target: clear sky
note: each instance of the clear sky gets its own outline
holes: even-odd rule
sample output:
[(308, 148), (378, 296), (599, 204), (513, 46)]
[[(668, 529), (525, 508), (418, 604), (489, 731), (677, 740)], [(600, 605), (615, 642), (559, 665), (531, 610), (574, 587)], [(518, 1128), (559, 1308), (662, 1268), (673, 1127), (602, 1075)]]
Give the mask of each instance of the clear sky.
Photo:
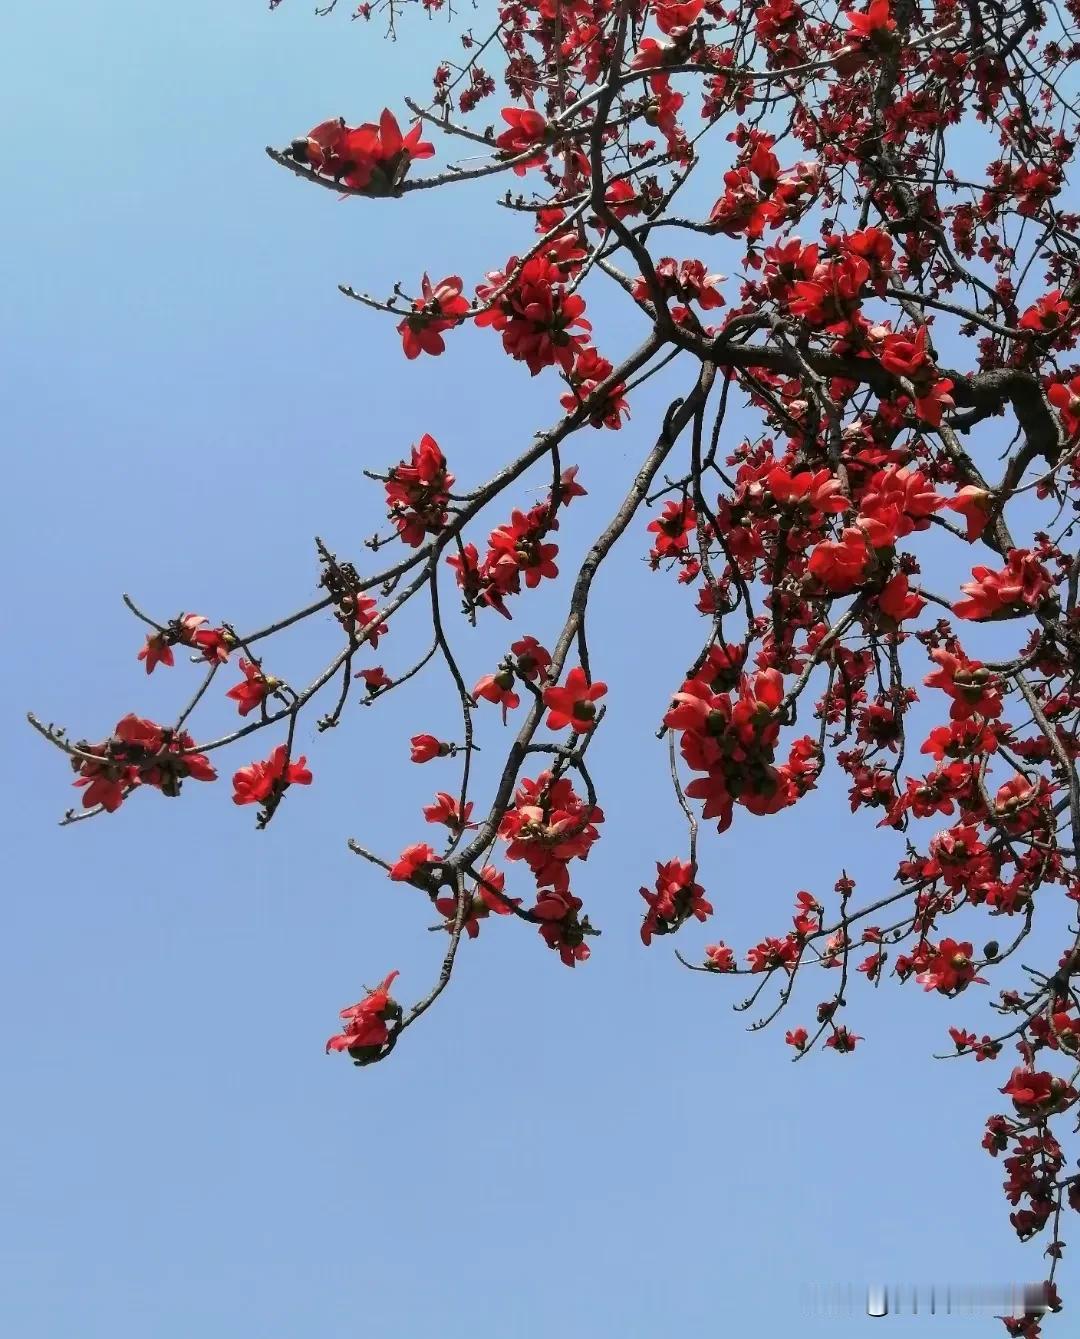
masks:
[[(421, 894), (389, 883), (346, 851), (349, 835), (390, 855), (428, 835), (418, 808), (457, 780), (450, 764), (410, 767), (406, 739), (418, 729), (454, 735), (455, 697), (437, 673), (369, 711), (352, 704), (334, 735), (299, 732), (316, 782), (290, 795), (267, 833), (218, 786), (189, 786), (179, 801), (139, 793), (119, 814), (61, 830), (55, 821), (73, 800), (67, 763), (24, 725), (27, 708), (94, 739), (130, 710), (167, 720), (196, 673), (183, 662), (147, 680), (135, 658), (143, 633), (119, 601), (123, 590), (163, 618), (189, 609), (251, 629), (313, 598), (315, 535), (371, 568), (361, 541), (380, 524), (379, 492), (360, 472), (396, 461), (427, 430), (437, 437), (461, 482), (478, 483), (557, 414), (558, 381), (505, 361), (491, 332), (461, 332), (444, 358), (407, 365), (391, 326), (337, 294), (339, 281), (380, 292), (457, 272), (471, 285), (515, 247), (513, 219), (493, 223), (487, 185), (391, 202), (339, 201), (275, 168), (262, 153), (332, 114), (360, 122), (426, 87), (455, 30), (414, 20), (396, 46), (343, 15), (317, 21), (304, 0), (269, 14), (260, 0), (80, 3), (7, 4), (0, 20), (0, 98), (6, 130), (0, 246), (5, 312), (0, 400), (5, 457), (5, 919), (0, 970), (5, 1152), (0, 1190), (0, 1333), (18, 1339), (367, 1339), (570, 1339), (742, 1333), (756, 1338), (866, 1330), (866, 1317), (827, 1322), (802, 1311), (813, 1285), (1039, 1279), (1039, 1249), (1014, 1241), (995, 1166), (978, 1144), (1009, 1064), (933, 1063), (951, 1022), (983, 1024), (981, 1013), (896, 984), (851, 990), (850, 1026), (867, 1040), (852, 1057), (826, 1053), (792, 1066), (782, 1029), (806, 1022), (831, 981), (813, 981), (779, 1025), (752, 1037), (730, 1007), (738, 988), (679, 968), (665, 942), (641, 948), (639, 886), (685, 843), (654, 729), (700, 630), (665, 578), (646, 571), (643, 520), (615, 555), (590, 625), (595, 673), (612, 684), (611, 709), (593, 759), (608, 823), (576, 886), (602, 933), (588, 965), (570, 973), (525, 924), (490, 923), (463, 949), (452, 988), (383, 1065), (362, 1071), (322, 1051), (340, 1010), (394, 967), (405, 1002), (426, 992), (445, 946)], [(868, 896), (887, 891), (900, 843), (853, 819), (830, 786), (775, 820), (739, 815), (725, 839), (706, 833), (702, 870), (718, 914), (680, 940), (689, 955), (720, 936), (739, 948), (786, 927), (796, 888), (827, 894), (844, 864)], [(661, 401), (653, 394), (621, 434), (593, 433), (568, 452), (588, 490), (559, 535), (568, 569), (646, 449)], [(453, 636), (471, 680), (492, 669), (514, 633), (553, 640), (566, 584)], [(282, 673), (305, 682), (334, 642), (326, 620), (282, 649)], [(620, 353), (638, 334), (620, 295), (594, 306), (600, 351)], [(422, 643), (415, 618), (370, 658), (394, 673)], [(276, 743), (262, 735), (217, 758), (225, 775)], [(495, 708), (480, 717), (487, 764), (503, 741)], [(547, 481), (538, 474), (516, 496), (528, 507)], [(997, 1321), (952, 1320), (968, 1332), (996, 1333)], [(929, 1323), (889, 1320), (891, 1334)], [(214, 703), (208, 728), (232, 718)]]

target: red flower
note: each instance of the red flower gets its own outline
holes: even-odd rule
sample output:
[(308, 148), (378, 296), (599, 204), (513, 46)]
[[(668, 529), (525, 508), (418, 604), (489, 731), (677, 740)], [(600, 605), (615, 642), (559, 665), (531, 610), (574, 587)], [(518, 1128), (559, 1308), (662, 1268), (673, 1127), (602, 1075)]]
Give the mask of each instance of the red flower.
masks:
[(998, 740), (993, 730), (979, 722), (969, 719), (952, 719), (949, 725), (937, 727), (930, 732), (920, 751), (930, 755), (939, 763), (947, 757), (959, 758), (996, 751), (998, 746)]
[(175, 662), (172, 650), (172, 642), (167, 631), (154, 633), (148, 635), (144, 646), (138, 654), (138, 659), (145, 662), (146, 674), (151, 674), (158, 664), (163, 664), (167, 667), (173, 667)]
[(549, 709), (546, 725), (551, 730), (561, 730), (570, 726), (575, 732), (586, 733), (594, 728), (596, 713), (595, 701), (607, 694), (607, 685), (601, 682), (589, 683), (583, 669), (576, 667), (568, 674), (565, 687), (551, 686), (543, 691), (543, 702)]
[(925, 600), (916, 593), (910, 590), (907, 575), (898, 571), (883, 588), (878, 598), (878, 609), (894, 627), (907, 620), (917, 617), (925, 606)]
[(658, 28), (666, 35), (677, 37), (695, 23), (703, 8), (704, 0), (685, 0), (681, 3), (677, 0), (659, 0), (654, 6), (654, 14)]
[(204, 755), (195, 751), (194, 739), (189, 735), (129, 713), (117, 723), (113, 735), (100, 745), (79, 740), (76, 747), (80, 756), (71, 757), (72, 767), (79, 774), (73, 785), (84, 790), (82, 802), (84, 809), (99, 805), (107, 812), (115, 812), (129, 791), (142, 784), (150, 785), (171, 798), (179, 794), (183, 780), (189, 777), (201, 781), (216, 780), (216, 772)]
[(782, 939), (771, 937), (766, 939), (747, 952), (747, 958), (752, 972), (772, 971), (781, 968), (787, 971), (791, 971), (799, 959), (801, 952), (799, 942), (794, 936), (789, 934)]
[[(935, 372), (934, 363), (928, 347), (928, 328), (922, 325), (914, 332), (884, 333), (879, 346), (878, 357), (883, 368), (896, 376), (901, 376), (916, 383), (925, 381), (933, 377)], [(875, 327), (871, 334), (879, 332), (882, 327)]]
[(427, 843), (419, 843), (407, 847), (401, 854), (398, 860), (389, 871), (389, 877), (396, 881), (413, 882), (417, 874), (424, 870), (425, 866), (438, 862), (438, 855)]
[(520, 703), (520, 697), (512, 691), (515, 680), (512, 670), (504, 669), (492, 675), (484, 676), (474, 688), (472, 696), (501, 706), (503, 723), (506, 724), (507, 710), (516, 708)]
[(785, 1034), (785, 1042), (800, 1051), (804, 1050), (808, 1039), (808, 1033), (805, 1027), (799, 1027), (790, 1031)]
[(599, 835), (596, 825), (604, 821), (604, 814), (599, 808), (585, 804), (576, 794), (570, 781), (564, 777), (557, 780), (546, 770), (533, 779), (525, 779), (519, 784), (512, 807), (503, 815), (497, 835), (508, 842), (507, 855), (511, 860), (523, 860), (528, 864), (539, 884), (551, 884), (564, 890), (568, 885), (567, 863), (574, 858), (585, 859)]
[(1071, 311), (1071, 305), (1062, 295), (1060, 290), (1053, 290), (1024, 312), (1020, 319), (1020, 328), (1036, 334), (1050, 333), (1060, 328), (1067, 320)]
[(404, 542), (412, 547), (420, 546), (427, 534), (439, 534), (446, 524), (449, 493), (455, 477), (447, 471), (445, 458), (436, 440), (426, 433), (418, 444), (412, 448), (410, 463), (401, 462), (390, 471), (386, 484), (388, 512)]
[(935, 428), (940, 426), (943, 411), (954, 407), (955, 401), (949, 393), (953, 388), (952, 379), (942, 379), (935, 382), (921, 394), (916, 397), (915, 407), (919, 418), (930, 426)]
[(839, 1025), (826, 1041), (825, 1045), (841, 1053), (847, 1053), (853, 1051), (856, 1047), (856, 1043), (864, 1039), (862, 1036), (851, 1034), (845, 1026)]
[(657, 68), (664, 64), (673, 47), (659, 44), (654, 38), (645, 38), (641, 39), (636, 53), (631, 64), (631, 70), (645, 70)]
[[(725, 298), (718, 286), (726, 277), (718, 273), (707, 273), (704, 263), (697, 259), (688, 259), (679, 263), (670, 257), (663, 257), (653, 266), (663, 294), (682, 303), (696, 302), (703, 310), (712, 310), (725, 305)], [(637, 301), (647, 303), (652, 300), (648, 286), (643, 278), (638, 278), (633, 285), (632, 294)], [(688, 320), (688, 312), (679, 317), (677, 310), (674, 314), (679, 321)]]
[(665, 504), (661, 517), (649, 523), (646, 530), (657, 535), (651, 553), (658, 559), (680, 555), (688, 550), (691, 533), (696, 533), (697, 517), (693, 504), (688, 497), (678, 502), (670, 501)]
[[(507, 898), (502, 895), (505, 881), (505, 875), (490, 865), (485, 865), (475, 886), (462, 928), (470, 939), (475, 939), (479, 933), (479, 921), (491, 915), (509, 915), (515, 906), (520, 906), (521, 898)], [(457, 909), (456, 899), (451, 896), (436, 899), (435, 908), (446, 918), (445, 929), (452, 930), (455, 921)]]
[(847, 509), (850, 502), (843, 492), (841, 484), (827, 468), (815, 472), (803, 471), (793, 475), (785, 468), (778, 466), (770, 471), (767, 477), (768, 493), (778, 502), (788, 507), (799, 508), (805, 513), (808, 524), (816, 524), (824, 515), (840, 513)]
[(962, 585), (961, 589), (968, 598), (953, 604), (953, 611), (958, 617), (978, 621), (1002, 617), (1010, 617), (1039, 606), (1051, 587), (1051, 580), (1046, 570), (1029, 550), (1011, 549), (1008, 554), (1006, 568), (996, 571), (982, 565), (972, 568), (973, 581)]
[(393, 681), (388, 677), (382, 666), (378, 666), (358, 671), (354, 678), (362, 678), (370, 696), (374, 696), (378, 691), (392, 686)]
[(876, 472), (869, 481), (860, 502), (859, 524), (871, 545), (877, 549), (892, 547), (897, 539), (928, 528), (932, 517), (943, 505), (943, 500), (934, 490), (926, 476), (919, 470), (891, 467)]
[(845, 11), (845, 17), (851, 28), (853, 37), (862, 43), (872, 43), (878, 38), (894, 31), (896, 27), (896, 21), (892, 18), (890, 0), (873, 0), (865, 12)]
[(710, 970), (720, 972), (733, 972), (736, 968), (734, 952), (722, 942), (717, 944), (707, 945), (705, 949), (706, 959), (705, 966)]
[(854, 527), (844, 528), (840, 541), (826, 540), (817, 545), (811, 553), (808, 564), (808, 570), (831, 594), (842, 594), (850, 592), (864, 579), (871, 557), (867, 544), (867, 540), (861, 529)]
[(993, 808), (994, 816), (1010, 833), (1017, 834), (1032, 831), (1047, 820), (1047, 804), (1050, 794), (1049, 783), (1042, 777), (1036, 785), (1022, 776), (1015, 776), (999, 787), (994, 796)]
[(423, 352), (435, 356), (445, 351), (443, 332), (461, 324), (469, 309), (469, 302), (462, 294), (462, 280), (456, 276), (449, 276), (433, 286), (426, 272), (422, 279), (422, 296), (413, 300), (414, 311), (399, 324), (397, 330), (402, 337), (405, 356), (412, 361)]
[(428, 822), (444, 824), (454, 832), (460, 832), (466, 829), (475, 828), (477, 825), (468, 821), (474, 806), (472, 802), (467, 802), (462, 813), (458, 799), (446, 792), (438, 792), (432, 805), (424, 806), (423, 813)]
[(388, 631), (388, 625), (380, 621), (377, 602), (373, 597), (358, 595), (351, 598), (351, 611), (347, 619), (359, 630), (359, 640), (369, 643), (373, 648), (377, 647), (379, 637)]
[(981, 536), (987, 525), (993, 500), (991, 494), (979, 487), (969, 485), (960, 489), (956, 496), (943, 504), (946, 508), (960, 513), (966, 522), (966, 538), (972, 542)]
[(954, 720), (965, 719), (975, 715), (994, 719), (1002, 714), (1002, 698), (998, 680), (980, 661), (968, 659), (962, 655), (956, 655), (943, 649), (930, 652), (930, 657), (939, 667), (924, 679), (925, 685), (941, 689), (954, 700), (950, 714)]
[(845, 11), (845, 17), (854, 33), (860, 36), (870, 36), (881, 31), (893, 31), (897, 25), (891, 16), (889, 0), (873, 0), (865, 14)]
[(845, 330), (861, 305), (861, 295), (870, 278), (870, 267), (865, 259), (848, 255), (824, 260), (817, 265), (811, 279), (793, 282), (787, 301), (788, 309), (794, 316), (800, 316), (813, 328)]
[(347, 1050), (354, 1060), (362, 1062), (372, 1059), (388, 1040), (387, 1021), (400, 1019), (402, 1010), (389, 995), (390, 986), (400, 973), (393, 970), (374, 991), (369, 991), (364, 1000), (341, 1011), (340, 1016), (346, 1023), (342, 1033), (331, 1037), (326, 1044), (326, 1052)]
[(628, 179), (618, 179), (610, 183), (605, 192), (604, 200), (608, 208), (615, 217), (621, 219), (639, 214), (642, 208), (641, 196)]
[(976, 970), (971, 960), (973, 951), (971, 942), (960, 943), (950, 938), (942, 940), (924, 970), (915, 979), (927, 989), (950, 995), (958, 993), (972, 982), (986, 984), (986, 980), (976, 975)]
[(550, 664), (551, 654), (531, 636), (527, 636), (511, 645), (511, 650), (516, 657), (515, 672), (525, 680), (536, 681), (545, 676)]
[(149, 635), (137, 658), (145, 663), (147, 675), (160, 663), (170, 668), (175, 664), (171, 647), (177, 644), (199, 648), (205, 660), (226, 663), (233, 641), (223, 629), (207, 629), (200, 627), (208, 621), (204, 616), (188, 613), (174, 620), (165, 628)]
[[(566, 292), (566, 270), (542, 253), (529, 259), (513, 282), (508, 282), (505, 273), (488, 274), (489, 284), (477, 286), (477, 298), (484, 306), (475, 319), (477, 326), (490, 326), (501, 332), (504, 350), (515, 360), (524, 361), (534, 377), (545, 367), (557, 364), (567, 375), (572, 371), (578, 349), (586, 343), (591, 326), (584, 316), (585, 302), (579, 294)], [(506, 268), (512, 272), (519, 262), (513, 257)]]
[(322, 174), (342, 181), (352, 189), (383, 195), (394, 192), (406, 175), (413, 160), (427, 159), (434, 154), (434, 146), (422, 140), (422, 126), (418, 120), (403, 137), (398, 122), (388, 109), (383, 109), (378, 126), (366, 123), (358, 127), (348, 127), (342, 119), (323, 121), (305, 136), (293, 141), (290, 151), (295, 160), (309, 165)]
[(264, 676), (259, 666), (241, 657), (238, 663), (245, 679), (226, 692), (226, 697), (237, 702), (240, 716), (245, 716), (252, 710), (261, 705), (266, 699), (279, 685), (279, 680)]
[(234, 803), (238, 805), (263, 802), (280, 796), (288, 786), (295, 784), (309, 785), (313, 776), (306, 766), (306, 757), (287, 762), (286, 746), (278, 745), (267, 760), (254, 762), (236, 772), (233, 777)]
[(530, 167), (541, 165), (546, 161), (547, 155), (543, 149), (548, 133), (548, 124), (544, 116), (532, 109), (506, 108), (499, 113), (509, 128), (498, 136), (495, 143), (506, 157), (516, 157), (536, 145), (541, 151), (512, 168), (515, 175), (523, 176)]
[(577, 475), (579, 467), (575, 465), (563, 470), (561, 475), (558, 501), (560, 506), (566, 507), (575, 496), (586, 496), (587, 492), (581, 484), (577, 482)]
[(544, 889), (530, 912), (540, 921), (539, 933), (549, 948), (558, 951), (564, 964), (573, 968), (580, 961), (586, 961), (590, 955), (589, 947), (585, 942), (585, 935), (591, 932), (587, 919), (581, 920), (577, 914), (583, 902), (566, 890)]
[(653, 936), (672, 933), (692, 916), (703, 923), (714, 909), (705, 898), (703, 887), (694, 881), (694, 871), (690, 863), (672, 860), (666, 863), (657, 862), (657, 877), (654, 891), (644, 888), (639, 889), (649, 908), (640, 931), (643, 943), (648, 946)]
[(1070, 438), (1080, 433), (1080, 374), (1067, 382), (1054, 382), (1047, 388), (1047, 397), (1050, 402), (1060, 412), (1066, 434)]
[(768, 199), (753, 178), (749, 167), (731, 169), (724, 174), (725, 193), (714, 203), (708, 219), (715, 230), (734, 238), (744, 236), (749, 240), (759, 239), (764, 231), (765, 225), (781, 212), (776, 203)]
[(567, 375), (572, 391), (560, 398), (560, 405), (571, 413), (583, 406), (588, 406), (590, 424), (595, 428), (606, 427), (613, 430), (620, 430), (624, 417), (629, 418), (629, 407), (623, 395), (626, 386), (620, 383), (611, 387), (600, 400), (595, 400), (599, 387), (610, 377), (614, 366), (591, 347), (580, 347), (573, 367)]
[(420, 734), (412, 737), (411, 742), (411, 760), (415, 763), (424, 763), (438, 757), (444, 757), (450, 755), (452, 746), (439, 740), (430, 734)]
[(1007, 1083), (1000, 1091), (1011, 1098), (1018, 1112), (1023, 1116), (1043, 1115), (1064, 1110), (1075, 1100), (1077, 1095), (1070, 1085), (1063, 1080), (1047, 1072), (1038, 1072), (1028, 1068), (1017, 1066), (1013, 1071)]
[(535, 589), (543, 578), (554, 579), (559, 575), (554, 560), (558, 553), (558, 545), (543, 543), (543, 536), (550, 527), (547, 505), (536, 510), (527, 514), (514, 510), (509, 524), (496, 528), (489, 537), (490, 552), (485, 563), (486, 573), (490, 578), (507, 583), (503, 587), (504, 593), (517, 588), (518, 574), (524, 572), (528, 589)]

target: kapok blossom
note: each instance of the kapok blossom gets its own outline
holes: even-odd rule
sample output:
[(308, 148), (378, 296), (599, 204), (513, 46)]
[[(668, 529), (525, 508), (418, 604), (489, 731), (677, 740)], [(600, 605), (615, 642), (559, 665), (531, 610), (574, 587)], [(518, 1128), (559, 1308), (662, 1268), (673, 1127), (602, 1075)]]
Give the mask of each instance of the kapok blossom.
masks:
[(302, 756), (294, 761), (289, 760), (286, 745), (278, 745), (267, 760), (254, 762), (238, 770), (233, 777), (233, 802), (238, 805), (254, 803), (264, 803), (272, 798), (279, 798), (286, 788), (294, 784), (309, 785), (312, 781), (312, 774), (306, 766), (306, 757)]
[(331, 1037), (326, 1044), (326, 1052), (346, 1050), (357, 1063), (365, 1063), (375, 1058), (385, 1045), (389, 1037), (387, 1023), (399, 1020), (402, 1013), (401, 1007), (390, 997), (390, 987), (400, 973), (394, 970), (360, 1002), (341, 1011), (340, 1017), (345, 1020), (345, 1027), (341, 1033)]
[(607, 685), (599, 681), (590, 683), (583, 669), (576, 667), (569, 672), (564, 686), (551, 686), (543, 690), (543, 702), (550, 710), (546, 722), (548, 729), (561, 730), (570, 727), (577, 733), (586, 733), (594, 728), (597, 713), (596, 702), (607, 693)]

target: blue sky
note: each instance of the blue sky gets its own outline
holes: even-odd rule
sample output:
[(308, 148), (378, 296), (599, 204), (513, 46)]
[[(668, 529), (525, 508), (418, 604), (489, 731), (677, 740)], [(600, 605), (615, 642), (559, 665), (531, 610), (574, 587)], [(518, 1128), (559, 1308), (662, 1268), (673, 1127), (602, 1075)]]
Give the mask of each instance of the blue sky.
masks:
[[(590, 628), (595, 672), (611, 684), (611, 709), (592, 757), (608, 821), (577, 886), (602, 934), (586, 967), (570, 973), (526, 925), (491, 923), (463, 951), (451, 989), (385, 1064), (362, 1072), (322, 1052), (339, 1010), (396, 967), (403, 1000), (424, 994), (444, 948), (422, 896), (389, 883), (346, 851), (349, 835), (390, 855), (427, 835), (418, 807), (457, 782), (451, 764), (409, 767), (406, 740), (418, 728), (454, 736), (455, 698), (436, 674), (369, 711), (352, 704), (336, 733), (299, 732), (316, 783), (291, 795), (267, 833), (218, 786), (190, 787), (177, 802), (140, 794), (117, 815), (61, 830), (55, 821), (72, 800), (68, 766), (23, 724), (26, 709), (98, 738), (127, 710), (168, 718), (196, 672), (182, 663), (147, 680), (134, 658), (142, 633), (119, 600), (123, 590), (163, 618), (189, 608), (251, 629), (310, 600), (317, 573), (312, 536), (359, 560), (379, 518), (379, 492), (360, 472), (395, 461), (427, 430), (438, 438), (461, 482), (478, 483), (557, 414), (558, 381), (506, 363), (491, 332), (461, 332), (444, 358), (407, 365), (392, 327), (337, 294), (339, 281), (378, 292), (455, 272), (472, 284), (521, 240), (484, 185), (393, 202), (338, 201), (276, 169), (262, 153), (332, 114), (363, 121), (427, 82), (454, 29), (414, 20), (401, 43), (291, 0), (272, 16), (255, 0), (90, 6), (61, 0), (7, 8), (0, 61), (8, 191), (0, 247), (7, 310), (2, 401), (8, 476), (2, 533), (8, 579), (6, 851), (8, 897), (1, 971), (6, 1141), (0, 1216), (0, 1332), (25, 1339), (221, 1336), (539, 1339), (751, 1331), (762, 1339), (869, 1325), (803, 1315), (803, 1297), (815, 1284), (1039, 1278), (1039, 1248), (1018, 1246), (980, 1130), (1008, 1068), (931, 1062), (949, 1024), (982, 1017), (911, 989), (853, 990), (849, 1024), (868, 1039), (854, 1056), (821, 1055), (792, 1067), (781, 1027), (748, 1037), (731, 985), (680, 970), (665, 943), (641, 949), (638, 886), (685, 842), (653, 730), (699, 627), (665, 579), (645, 571), (642, 521), (600, 579)], [(725, 839), (706, 834), (701, 865), (718, 914), (706, 930), (684, 932), (684, 952), (784, 931), (796, 888), (828, 893), (843, 862), (868, 896), (888, 890), (898, 845), (846, 815), (829, 786), (774, 821), (740, 816)], [(591, 493), (569, 513), (559, 540), (570, 569), (644, 451), (671, 381), (644, 394), (621, 435), (593, 433), (567, 454)], [(491, 670), (514, 634), (553, 640), (566, 583), (515, 606), (515, 623), (452, 629), (470, 681)], [(320, 620), (281, 649), (281, 673), (306, 682), (334, 647), (333, 624)], [(593, 304), (599, 348), (617, 354), (637, 339), (630, 309), (618, 294)], [(415, 618), (373, 656), (393, 673), (421, 643)], [(495, 708), (480, 718), (487, 764), (502, 741)], [(265, 752), (263, 735), (220, 760), (225, 773)], [(785, 1024), (810, 1021), (817, 981)], [(537, 474), (517, 494), (527, 507), (547, 482)], [(231, 718), (215, 703), (207, 728)]]

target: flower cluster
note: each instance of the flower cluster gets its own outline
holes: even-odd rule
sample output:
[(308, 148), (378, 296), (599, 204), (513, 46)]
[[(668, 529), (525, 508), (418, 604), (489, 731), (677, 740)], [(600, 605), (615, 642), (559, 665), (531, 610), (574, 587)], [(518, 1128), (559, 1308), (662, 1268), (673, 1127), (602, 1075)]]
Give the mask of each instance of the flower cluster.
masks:
[(531, 909), (531, 916), (540, 923), (540, 934), (549, 947), (558, 951), (563, 962), (571, 966), (590, 957), (586, 937), (595, 933), (587, 918), (579, 915), (583, 902), (570, 892), (568, 865), (574, 859), (585, 860), (599, 835), (597, 825), (604, 821), (604, 814), (598, 807), (580, 799), (569, 779), (544, 771), (534, 779), (525, 779), (519, 784), (512, 804), (499, 823), (498, 836), (507, 842), (506, 857), (527, 864), (537, 885), (537, 901)]
[(209, 782), (216, 779), (216, 772), (205, 755), (198, 751), (190, 734), (129, 714), (118, 722), (112, 735), (99, 745), (79, 740), (71, 758), (73, 769), (79, 774), (74, 785), (83, 789), (82, 805), (88, 809), (98, 805), (106, 812), (115, 812), (129, 793), (139, 786), (151, 786), (170, 798), (177, 796), (185, 778)]

